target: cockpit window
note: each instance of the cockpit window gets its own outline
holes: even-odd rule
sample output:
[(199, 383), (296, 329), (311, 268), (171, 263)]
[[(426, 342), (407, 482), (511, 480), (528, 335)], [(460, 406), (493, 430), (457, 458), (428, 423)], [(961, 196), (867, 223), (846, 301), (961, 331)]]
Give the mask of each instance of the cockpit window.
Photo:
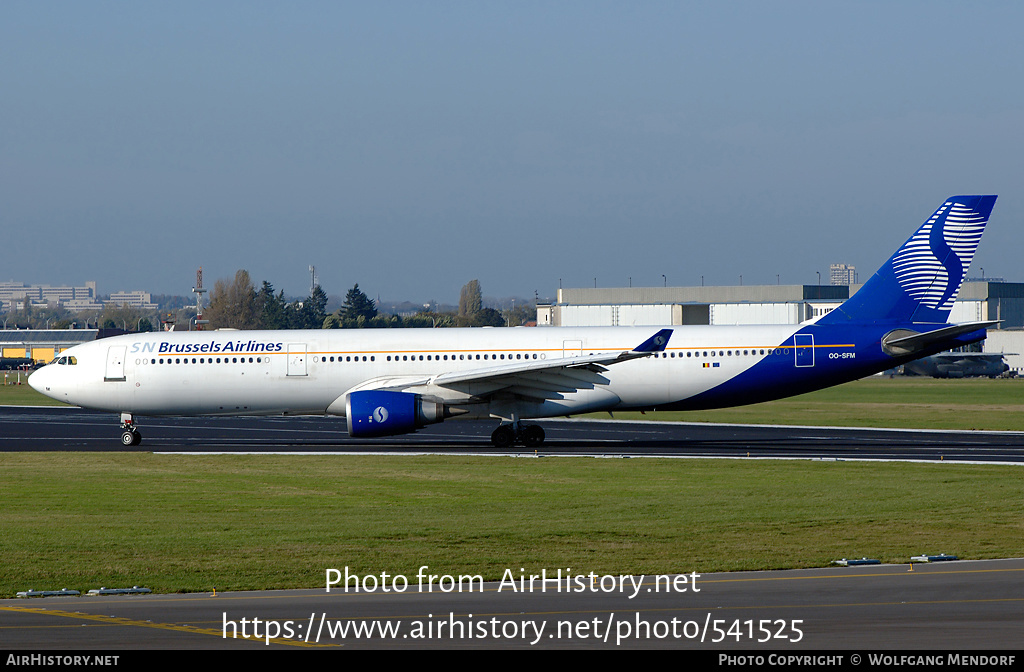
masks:
[(73, 356), (62, 356), (55, 359), (50, 362), (51, 364), (64, 365), (77, 365), (77, 359)]

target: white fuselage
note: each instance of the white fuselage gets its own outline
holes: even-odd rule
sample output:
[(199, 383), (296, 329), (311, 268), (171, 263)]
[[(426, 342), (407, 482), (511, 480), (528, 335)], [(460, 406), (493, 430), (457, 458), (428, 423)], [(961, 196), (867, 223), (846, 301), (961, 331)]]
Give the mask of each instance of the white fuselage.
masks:
[[(493, 397), (494, 384), (485, 380), (442, 389), (431, 387), (431, 376), (592, 354), (628, 351), (657, 331), (657, 327), (563, 328), (513, 328), (171, 332), (117, 336), (78, 346), (61, 353), (71, 364), (50, 364), (31, 376), (32, 386), (50, 396), (82, 407), (146, 415), (344, 414), (344, 403), (338, 403), (350, 389), (385, 386), (396, 381), (409, 390), (438, 396), (449, 404), (468, 403), (471, 417), (490, 414), (489, 405), (516, 403), (521, 417), (541, 417), (620, 408), (653, 408), (686, 399), (723, 383), (768, 357), (801, 327), (791, 326), (675, 327), (666, 352), (616, 364), (596, 372), (581, 370), (582, 385), (553, 399), (530, 401), (528, 393)], [(474, 408), (471, 402), (488, 400)]]

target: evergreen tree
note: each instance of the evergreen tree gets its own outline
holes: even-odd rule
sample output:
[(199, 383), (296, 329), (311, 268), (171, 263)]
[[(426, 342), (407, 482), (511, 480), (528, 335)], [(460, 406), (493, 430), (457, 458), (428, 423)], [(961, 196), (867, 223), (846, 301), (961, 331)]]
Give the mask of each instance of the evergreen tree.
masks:
[(270, 282), (263, 281), (261, 289), (256, 295), (255, 304), (258, 323), (262, 329), (286, 329), (288, 325), (286, 314), (286, 303), (284, 299), (283, 290), (276, 296), (274, 292), (274, 288)]
[(340, 311), (341, 317), (345, 320), (350, 320), (357, 321), (362, 316), (365, 322), (377, 316), (377, 312), (374, 302), (367, 297), (360, 289), (357, 282), (352, 289), (347, 292), (345, 301)]
[(490, 326), (499, 327), (506, 326), (506, 320), (499, 311), (491, 308), (483, 308), (472, 316), (472, 322), (471, 326)]
[(323, 328), (324, 321), (326, 317), (326, 312), (327, 296), (320, 286), (316, 285), (313, 290), (312, 294), (303, 303), (301, 311), (302, 315), (303, 328), (310, 329), (318, 329)]

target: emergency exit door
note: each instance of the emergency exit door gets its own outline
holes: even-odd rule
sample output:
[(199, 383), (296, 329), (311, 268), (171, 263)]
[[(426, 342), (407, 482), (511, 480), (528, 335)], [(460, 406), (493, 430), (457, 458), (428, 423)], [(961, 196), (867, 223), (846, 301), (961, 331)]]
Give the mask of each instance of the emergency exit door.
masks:
[(306, 361), (307, 353), (305, 344), (289, 344), (287, 358), (287, 376), (307, 376), (307, 371)]
[(814, 343), (812, 334), (798, 334), (794, 336), (795, 352), (795, 367), (814, 367)]
[(112, 346), (108, 348), (104, 380), (108, 382), (125, 381), (125, 357), (127, 346)]

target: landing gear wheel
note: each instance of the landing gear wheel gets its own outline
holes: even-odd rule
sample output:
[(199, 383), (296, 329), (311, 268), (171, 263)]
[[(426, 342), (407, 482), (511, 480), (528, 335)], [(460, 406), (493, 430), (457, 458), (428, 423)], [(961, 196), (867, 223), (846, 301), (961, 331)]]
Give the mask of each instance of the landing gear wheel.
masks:
[(507, 424), (502, 424), (495, 429), (491, 436), (491, 441), (494, 446), (498, 448), (506, 448), (514, 444), (516, 438), (515, 433), (511, 425)]
[(521, 440), (526, 447), (536, 447), (541, 445), (545, 439), (545, 433), (542, 427), (538, 425), (529, 425), (523, 428), (521, 436)]
[(126, 447), (138, 445), (141, 443), (141, 434), (136, 430), (124, 430), (121, 437), (122, 443)]

